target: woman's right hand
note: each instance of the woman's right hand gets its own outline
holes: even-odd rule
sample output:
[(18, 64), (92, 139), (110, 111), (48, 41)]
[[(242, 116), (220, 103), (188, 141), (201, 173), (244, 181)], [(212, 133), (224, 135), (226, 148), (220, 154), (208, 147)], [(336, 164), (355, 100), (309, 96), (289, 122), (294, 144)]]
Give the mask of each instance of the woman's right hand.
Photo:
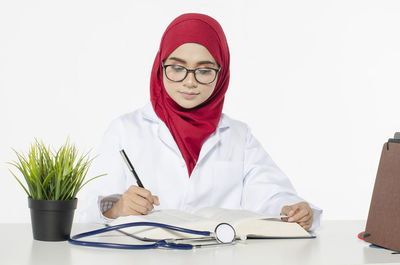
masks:
[(151, 194), (149, 190), (132, 185), (125, 191), (120, 200), (113, 205), (110, 209), (103, 213), (105, 217), (114, 219), (120, 216), (137, 215), (147, 214), (149, 212), (154, 208), (152, 204), (160, 205), (158, 197)]

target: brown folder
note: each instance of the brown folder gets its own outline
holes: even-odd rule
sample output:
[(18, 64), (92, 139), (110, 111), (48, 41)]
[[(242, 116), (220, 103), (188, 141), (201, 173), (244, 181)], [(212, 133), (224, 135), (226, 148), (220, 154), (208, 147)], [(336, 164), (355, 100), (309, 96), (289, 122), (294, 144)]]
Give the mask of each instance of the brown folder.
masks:
[(379, 246), (393, 250), (400, 251), (400, 139), (397, 139), (398, 135), (396, 132), (394, 139), (390, 139), (383, 147), (380, 160), (374, 187), (366, 227), (364, 237), (366, 241)]

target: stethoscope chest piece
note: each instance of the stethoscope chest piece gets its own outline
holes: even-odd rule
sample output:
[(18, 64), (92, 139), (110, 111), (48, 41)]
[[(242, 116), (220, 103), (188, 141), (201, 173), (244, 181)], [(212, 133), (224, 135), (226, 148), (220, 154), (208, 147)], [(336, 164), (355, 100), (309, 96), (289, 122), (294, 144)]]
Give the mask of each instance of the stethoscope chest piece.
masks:
[(227, 244), (233, 243), (235, 241), (236, 235), (235, 230), (230, 224), (226, 223), (219, 223), (221, 224), (217, 225), (214, 232), (216, 240), (220, 243)]

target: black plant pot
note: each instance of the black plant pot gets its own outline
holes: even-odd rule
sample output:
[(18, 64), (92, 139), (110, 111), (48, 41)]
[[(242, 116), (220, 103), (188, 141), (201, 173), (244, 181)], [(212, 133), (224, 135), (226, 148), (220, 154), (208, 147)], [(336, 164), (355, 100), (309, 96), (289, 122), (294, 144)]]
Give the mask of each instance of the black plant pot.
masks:
[(69, 200), (36, 200), (28, 197), (28, 204), (30, 209), (33, 237), (35, 240), (46, 241), (66, 241), (70, 236), (74, 214), (77, 204), (77, 199)]

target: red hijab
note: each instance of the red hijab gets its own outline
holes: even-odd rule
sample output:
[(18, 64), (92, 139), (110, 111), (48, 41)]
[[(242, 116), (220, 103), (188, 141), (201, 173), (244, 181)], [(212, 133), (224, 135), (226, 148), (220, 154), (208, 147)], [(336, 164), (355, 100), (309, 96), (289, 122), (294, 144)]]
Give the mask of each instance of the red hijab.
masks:
[[(189, 176), (190, 176), (197, 162), (203, 142), (215, 131), (220, 120), (224, 101), (224, 97), (228, 87), (229, 81), (229, 72), (230, 56), (227, 41), (223, 31), (219, 23), (214, 19), (206, 15), (193, 13), (181, 15), (171, 22), (164, 33), (161, 40), (160, 46), (153, 65), (150, 83), (150, 93), (152, 105), (158, 117), (166, 124), (175, 140), (186, 163)], [(180, 106), (167, 94), (163, 84), (163, 71), (161, 63), (165, 59), (177, 48), (184, 43), (197, 43), (202, 45), (207, 48), (221, 68), (214, 91), (208, 99), (197, 107), (190, 109), (186, 109)]]

